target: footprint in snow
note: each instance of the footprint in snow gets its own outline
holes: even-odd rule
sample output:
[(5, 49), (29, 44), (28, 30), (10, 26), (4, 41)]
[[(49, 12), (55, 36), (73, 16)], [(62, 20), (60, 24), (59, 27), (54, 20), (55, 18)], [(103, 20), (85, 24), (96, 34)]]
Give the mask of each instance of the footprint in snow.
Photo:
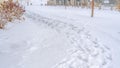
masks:
[(120, 32), (117, 33), (120, 34)]

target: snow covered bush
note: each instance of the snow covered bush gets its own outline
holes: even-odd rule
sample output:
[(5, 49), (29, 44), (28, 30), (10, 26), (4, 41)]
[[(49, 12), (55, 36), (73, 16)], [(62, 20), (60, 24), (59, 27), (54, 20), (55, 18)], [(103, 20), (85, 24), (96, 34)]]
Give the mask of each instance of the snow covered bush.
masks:
[(22, 6), (19, 6), (21, 5), (17, 2), (13, 2), (12, 0), (7, 0), (9, 1), (4, 1), (4, 2), (0, 4), (0, 29), (2, 29), (6, 23), (11, 22), (17, 19), (21, 19), (21, 18), (25, 11)]

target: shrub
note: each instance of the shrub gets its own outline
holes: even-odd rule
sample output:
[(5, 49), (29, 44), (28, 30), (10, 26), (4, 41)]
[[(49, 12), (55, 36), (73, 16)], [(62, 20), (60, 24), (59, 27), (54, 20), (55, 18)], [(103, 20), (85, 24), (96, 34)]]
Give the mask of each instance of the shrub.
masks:
[(17, 2), (13, 2), (12, 0), (7, 0), (9, 1), (4, 1), (4, 2), (0, 4), (0, 29), (4, 28), (4, 25), (9, 22), (11, 22), (17, 19), (21, 19), (21, 18), (25, 11), (22, 6), (19, 6), (21, 5)]

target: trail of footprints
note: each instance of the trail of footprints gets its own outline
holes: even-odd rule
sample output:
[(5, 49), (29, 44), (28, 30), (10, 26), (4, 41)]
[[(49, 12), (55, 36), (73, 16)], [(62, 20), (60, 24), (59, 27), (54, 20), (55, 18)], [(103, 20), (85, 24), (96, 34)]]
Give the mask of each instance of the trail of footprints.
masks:
[(74, 48), (70, 50), (70, 55), (67, 57), (54, 67), (52, 68), (105, 68), (103, 67), (107, 65), (111, 62), (112, 58), (110, 51), (110, 49), (106, 46), (100, 43), (100, 41), (99, 41), (95, 38), (90, 35), (89, 32), (85, 31), (85, 28), (83, 27), (79, 28), (71, 24), (56, 20), (53, 20), (49, 18), (41, 17), (40, 15), (33, 13), (28, 12), (27, 14), (26, 12), (26, 16), (31, 19), (36, 20), (41, 22), (36, 24), (43, 24), (48, 26), (53, 29), (54, 29), (60, 33), (64, 33), (69, 40), (70, 42), (74, 47)]

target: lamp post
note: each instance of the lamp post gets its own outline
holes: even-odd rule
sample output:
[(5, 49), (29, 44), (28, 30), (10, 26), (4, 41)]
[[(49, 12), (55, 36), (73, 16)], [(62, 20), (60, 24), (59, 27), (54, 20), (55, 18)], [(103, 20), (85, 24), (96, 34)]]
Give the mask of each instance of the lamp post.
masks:
[(64, 5), (66, 10), (66, 0), (64, 0)]
[(92, 8), (91, 13), (91, 17), (95, 16), (94, 15), (94, 0), (91, 0), (91, 10)]

